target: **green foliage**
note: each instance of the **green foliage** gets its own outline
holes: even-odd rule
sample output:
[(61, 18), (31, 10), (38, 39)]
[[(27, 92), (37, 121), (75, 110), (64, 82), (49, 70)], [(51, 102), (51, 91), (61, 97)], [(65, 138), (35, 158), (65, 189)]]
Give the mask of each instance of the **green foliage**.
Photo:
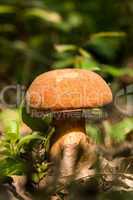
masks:
[(45, 141), (45, 137), (39, 135), (39, 133), (35, 132), (34, 132), (30, 135), (22, 136), (20, 133), (21, 120), (21, 116), (18, 115), (22, 112), (17, 111), (8, 110), (1, 112), (1, 121), (3, 121), (3, 126), (4, 134), (1, 138), (0, 143), (0, 165), (1, 177), (4, 176), (9, 176), (18, 174), (22, 174), (26, 173), (26, 160), (23, 160), (21, 157), (22, 154), (25, 153), (26, 149), (30, 144), (32, 142), (35, 140), (36, 141)]
[[(116, 83), (121, 85), (120, 78), (124, 75), (133, 77), (132, 61), (128, 64), (128, 58), (132, 58), (133, 46), (133, 25), (132, 21), (133, 17), (133, 2), (129, 0), (121, 1), (109, 0), (111, 1), (99, 0), (80, 1), (74, 0), (46, 0), (48, 1), (40, 0), (1, 0), (0, 5), (0, 90), (5, 85), (12, 83), (19, 83), (28, 86), (37, 75), (48, 70), (71, 67), (96, 71), (105, 77), (108, 82), (112, 81), (113, 87)], [(0, 143), (0, 177), (25, 174), (27, 169), (27, 160), (23, 156), (30, 148), (30, 152), (37, 146), (41, 144), (46, 152), (49, 150), (51, 136), (54, 132), (54, 128), (51, 127), (52, 115), (46, 115), (41, 118), (33, 117), (23, 108), (22, 113), (23, 120), (34, 130), (40, 132), (34, 132), (26, 136), (20, 135), (20, 128), (22, 124), (21, 114), (21, 110), (11, 110), (7, 109), (0, 114), (0, 121), (5, 134), (1, 136)], [(133, 122), (132, 118), (126, 118), (112, 125), (111, 122), (103, 123), (103, 127), (107, 135), (113, 140), (119, 143), (124, 141), (126, 137), (133, 129)], [(98, 144), (103, 142), (102, 128), (94, 124), (87, 123), (86, 128), (87, 134)], [(46, 173), (50, 163), (44, 162), (38, 162), (38, 159), (34, 164), (35, 172), (32, 178), (35, 183), (37, 183)], [(132, 194), (127, 196), (127, 193), (118, 194), (114, 193), (104, 194), (100, 193), (99, 199), (119, 199), (132, 199)]]
[(56, 24), (61, 23), (61, 17), (58, 13), (50, 11), (51, 10), (47, 11), (43, 9), (37, 8), (30, 8), (32, 9), (29, 9), (24, 13), (24, 17), (28, 18), (32, 18), (33, 16), (33, 20), (35, 18), (39, 18), (46, 21)]
[(106, 134), (108, 134), (111, 140), (115, 140), (113, 141), (120, 143), (118, 142), (123, 142), (128, 134), (132, 132), (133, 130), (133, 118), (129, 117), (131, 118), (125, 118), (122, 120), (116, 123), (112, 124), (107, 121), (103, 123), (103, 126), (105, 130)]
[(19, 138), (19, 125), (21, 122), (20, 118), (19, 117), (18, 111), (7, 109), (5, 111), (0, 114), (0, 119), (3, 126), (3, 127), (5, 134), (5, 138), (8, 140), (12, 140), (17, 141)]
[(3, 177), (15, 175), (23, 175), (25, 174), (27, 169), (26, 168), (26, 163), (22, 162), (23, 161), (18, 159), (16, 160), (15, 156), (14, 158), (12, 157), (13, 158), (8, 158), (0, 159), (0, 170), (1, 174), (0, 175), (0, 180)]
[(52, 114), (46, 114), (40, 113), (35, 113), (39, 115), (40, 114), (40, 116), (33, 116), (28, 112), (27, 111), (25, 107), (23, 107), (22, 110), (22, 117), (24, 122), (35, 131), (39, 131), (45, 133), (43, 134), (47, 133), (47, 131), (49, 128), (51, 124), (52, 120), (53, 119)]
[(90, 53), (89, 53), (83, 49), (73, 45), (56, 45), (55, 47), (57, 51), (57, 58), (60, 60), (56, 62), (55, 61), (54, 66), (56, 66), (56, 68), (68, 67), (83, 68), (81, 69), (96, 70), (94, 71), (100, 70), (99, 65), (93, 58)]
[(100, 129), (95, 125), (90, 125), (88, 122), (86, 125), (86, 132), (89, 137), (91, 137), (94, 142), (98, 144), (102, 142), (102, 137)]
[(49, 166), (48, 162), (43, 162), (40, 164), (41, 163), (37, 163), (35, 167), (36, 169), (36, 174), (35, 172), (32, 176), (32, 181), (36, 183), (40, 183), (39, 182), (47, 173), (48, 168)]
[[(92, 0), (82, 3), (70, 0), (61, 2), (59, 0), (51, 1), (53, 0), (43, 1), (44, 0), (30, 1), (26, 2), (25, 0), (19, 1), (10, 1), (6, 0), (1, 2), (0, 7), (0, 14), (1, 18), (0, 25), (0, 42), (1, 46), (0, 53), (1, 60), (0, 67), (0, 71), (4, 74), (12, 72), (12, 79), (15, 79), (19, 83), (27, 84), (39, 73), (47, 71), (52, 68), (76, 67), (99, 71), (108, 76), (117, 77), (121, 76), (124, 74), (130, 74), (132, 70), (128, 70), (128, 67), (123, 64), (126, 57), (131, 53), (127, 53), (132, 51), (132, 24), (125, 24), (132, 18), (126, 10), (127, 6), (130, 10), (132, 3), (128, 1), (120, 3), (112, 0), (108, 4), (102, 0), (96, 0), (95, 2)], [(82, 54), (83, 50), (87, 52)]]
[(120, 142), (124, 141), (128, 133), (131, 133), (129, 132), (133, 131), (133, 118), (126, 118), (124, 119), (118, 123), (115, 124), (111, 126), (111, 131), (109, 133), (112, 139), (113, 139), (118, 142)]
[(112, 75), (114, 77), (119, 77), (124, 75), (128, 75), (133, 76), (133, 72), (132, 68), (125, 68), (127, 67), (120, 68), (122, 69), (113, 66), (107, 65), (103, 65), (102, 69), (102, 73)]
[(100, 33), (95, 33), (91, 35), (90, 41), (89, 44), (95, 49), (109, 61), (110, 60), (114, 60), (117, 55), (117, 51), (118, 52), (121, 45), (121, 44), (126, 37), (126, 34), (123, 32), (98, 32)]
[[(125, 118), (119, 122), (112, 124), (107, 121), (103, 123), (103, 128), (105, 129), (105, 133), (109, 136), (111, 140), (113, 140), (117, 143), (122, 142), (126, 139), (127, 135), (133, 131), (133, 118)], [(94, 142), (99, 143), (103, 142), (103, 135), (101, 131), (101, 128), (98, 126), (89, 122), (87, 122), (86, 125), (86, 133), (91, 137)]]

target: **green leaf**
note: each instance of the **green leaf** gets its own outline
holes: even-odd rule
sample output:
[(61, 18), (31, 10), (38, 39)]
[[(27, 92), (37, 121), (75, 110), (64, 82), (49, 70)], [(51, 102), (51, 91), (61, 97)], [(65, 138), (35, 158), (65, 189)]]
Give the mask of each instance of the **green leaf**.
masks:
[(83, 59), (80, 64), (80, 68), (85, 69), (91, 70), (94, 71), (100, 71), (101, 70), (98, 63), (94, 60), (90, 59)]
[(52, 128), (48, 134), (48, 135), (45, 141), (45, 146), (47, 153), (49, 151), (50, 145), (50, 140), (55, 131), (55, 128)]
[(15, 141), (19, 139), (20, 136), (19, 131), (19, 124), (14, 120), (9, 121), (6, 125), (5, 130), (5, 135), (7, 139), (7, 140), (11, 140), (11, 141), (15, 140)]
[(97, 143), (101, 143), (102, 139), (100, 129), (97, 128), (96, 125), (90, 125), (88, 122), (86, 125), (86, 131), (87, 135), (89, 135), (92, 139), (94, 141)]
[(44, 132), (49, 128), (49, 124), (47, 123), (45, 123), (44, 117), (46, 116), (39, 117), (41, 118), (33, 116), (29, 113), (27, 112), (26, 107), (23, 107), (22, 110), (22, 118), (24, 122), (25, 123), (30, 127), (31, 127), (32, 130), (37, 131)]
[(128, 75), (133, 76), (133, 69), (127, 68), (126, 67), (120, 68), (108, 65), (103, 65), (102, 70), (102, 72), (109, 74), (115, 77), (119, 77), (124, 75)]
[(92, 57), (92, 55), (88, 52), (83, 49), (84, 48), (79, 48), (79, 52), (81, 55), (82, 56), (85, 58), (91, 59)]
[(24, 17), (28, 17), (29, 18), (34, 17), (34, 18), (36, 17), (49, 22), (57, 24), (61, 22), (62, 20), (61, 16), (56, 12), (52, 11), (48, 11), (40, 8), (30, 8), (32, 9), (27, 9), (24, 14)]
[(15, 175), (20, 175), (24, 174), (26, 169), (25, 166), (24, 162), (23, 162), (16, 158), (12, 159), (10, 158), (6, 158), (8, 159), (0, 159), (0, 177), (10, 176)]
[(91, 35), (91, 40), (95, 40), (97, 38), (108, 37), (106, 38), (111, 37), (125, 37), (126, 35), (126, 33), (124, 32), (98, 32), (100, 33), (95, 33)]
[(52, 124), (53, 118), (53, 114), (51, 113), (49, 113), (45, 115), (44, 116), (42, 119), (44, 123), (46, 126), (50, 126), (51, 122)]
[(25, 136), (21, 138), (17, 145), (18, 150), (20, 151), (21, 147), (23, 147), (25, 145), (29, 144), (31, 141), (36, 140), (45, 140), (45, 137), (43, 137), (35, 133), (34, 134)]
[(61, 68), (66, 68), (70, 66), (73, 66), (74, 62), (74, 58), (68, 58), (66, 59), (62, 60), (64, 59), (54, 62), (53, 68), (58, 68), (56, 69)]
[(32, 173), (32, 181), (36, 183), (38, 183), (40, 181), (40, 177), (38, 173), (34, 173), (33, 175)]
[(113, 125), (112, 125), (110, 133), (111, 138), (112, 138), (118, 142), (124, 141), (125, 138), (128, 133), (133, 130), (133, 118), (127, 118), (125, 119), (124, 119), (118, 123), (117, 123)]
[(64, 20), (60, 21), (62, 22), (58, 24), (58, 29), (62, 30), (62, 31), (70, 33), (68, 32), (73, 29), (74, 28), (75, 28), (79, 27), (82, 23), (82, 19), (81, 15), (77, 14), (79, 13), (73, 12), (69, 13), (68, 11), (68, 13)]
[(21, 119), (20, 114), (18, 110), (5, 109), (1, 114), (0, 117), (3, 128), (4, 133), (7, 139), (12, 140), (18, 140), (20, 136), (19, 129), (21, 123)]
[(67, 51), (73, 51), (77, 49), (78, 48), (74, 45), (67, 45), (63, 44), (65, 45), (55, 45), (56, 52), (57, 51), (60, 53)]

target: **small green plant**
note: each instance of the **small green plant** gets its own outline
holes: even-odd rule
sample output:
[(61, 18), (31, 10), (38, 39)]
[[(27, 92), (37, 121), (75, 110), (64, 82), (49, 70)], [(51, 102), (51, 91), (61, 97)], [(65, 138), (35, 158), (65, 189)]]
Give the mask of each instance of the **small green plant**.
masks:
[(34, 140), (43, 142), (47, 139), (39, 134), (38, 132), (32, 132), (31, 134), (24, 136), (23, 137), (20, 133), (20, 127), (22, 122), (21, 119), (21, 115), (20, 110), (13, 111), (11, 110), (6, 110), (2, 112), (0, 116), (2, 124), (3, 124), (3, 135), (1, 136), (0, 145), (0, 176), (2, 177), (14, 175), (20, 175), (25, 174), (27, 169), (26, 168), (27, 165), (26, 161), (22, 156), (26, 151), (27, 147), (31, 144), (29, 143), (33, 142)]

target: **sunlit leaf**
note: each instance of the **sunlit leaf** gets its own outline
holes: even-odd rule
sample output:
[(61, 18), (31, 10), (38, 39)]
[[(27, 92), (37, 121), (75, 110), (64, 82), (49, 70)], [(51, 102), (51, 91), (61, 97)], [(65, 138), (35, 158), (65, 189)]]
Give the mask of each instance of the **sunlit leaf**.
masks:
[(91, 70), (94, 71), (100, 71), (100, 69), (99, 65), (95, 60), (89, 59), (83, 59), (81, 63), (80, 64), (80, 68), (85, 69)]
[(61, 22), (62, 20), (61, 16), (56, 12), (52, 11), (48, 11), (40, 8), (30, 8), (32, 9), (27, 9), (24, 14), (24, 16), (29, 18), (33, 17), (37, 17), (43, 20), (53, 23), (57, 24)]
[(63, 31), (68, 32), (72, 29), (78, 27), (82, 24), (82, 16), (75, 12), (70, 12), (72, 13), (67, 13), (67, 16), (64, 21), (63, 19), (62, 22), (58, 24), (58, 28)]
[(84, 48), (79, 48), (79, 53), (85, 58), (91, 59), (92, 57), (92, 55), (88, 52), (83, 49)]
[(36, 140), (42, 140), (46, 139), (38, 134), (31, 134), (33, 135), (28, 135), (21, 138), (18, 143), (17, 146), (18, 150), (19, 149), (23, 146), (29, 144), (31, 141)]
[(11, 141), (15, 140), (18, 140), (20, 136), (19, 131), (19, 124), (14, 120), (12, 120), (6, 124), (5, 131), (5, 135), (8, 140), (13, 140)]
[(126, 33), (124, 32), (100, 32), (92, 34), (90, 39), (91, 41), (97, 39), (95, 38), (108, 37), (106, 38), (111, 37), (125, 37), (126, 35)]
[(1, 114), (0, 116), (2, 127), (3, 125), (3, 131), (4, 133), (6, 138), (10, 140), (15, 140), (19, 139), (20, 136), (19, 129), (21, 123), (21, 119), (20, 119), (18, 110), (5, 109)]
[(60, 53), (64, 52), (65, 51), (72, 51), (77, 49), (78, 48), (74, 45), (55, 45), (55, 49)]
[(119, 142), (124, 140), (126, 136), (129, 132), (133, 130), (133, 118), (128, 118), (124, 119), (118, 123), (117, 123), (113, 125), (112, 125), (110, 134), (113, 139)]

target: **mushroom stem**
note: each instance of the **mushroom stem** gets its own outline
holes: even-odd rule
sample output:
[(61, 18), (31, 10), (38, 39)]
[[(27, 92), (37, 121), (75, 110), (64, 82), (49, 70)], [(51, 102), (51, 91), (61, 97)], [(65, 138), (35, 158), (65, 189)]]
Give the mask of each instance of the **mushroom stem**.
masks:
[[(87, 155), (88, 149), (90, 152), (90, 145), (89, 138), (86, 136), (85, 131), (85, 121), (80, 119), (81, 120), (68, 120), (70, 121), (65, 120), (57, 121), (55, 126), (56, 132), (54, 135), (54, 137), (52, 139), (52, 143), (50, 152), (51, 160), (54, 160), (56, 169), (62, 178), (63, 177), (67, 176), (66, 177), (70, 176), (75, 175), (74, 172), (75, 172), (79, 162), (85, 156), (83, 155)], [(86, 159), (89, 159), (89, 155), (88, 158)], [(88, 166), (89, 168), (89, 163)]]

